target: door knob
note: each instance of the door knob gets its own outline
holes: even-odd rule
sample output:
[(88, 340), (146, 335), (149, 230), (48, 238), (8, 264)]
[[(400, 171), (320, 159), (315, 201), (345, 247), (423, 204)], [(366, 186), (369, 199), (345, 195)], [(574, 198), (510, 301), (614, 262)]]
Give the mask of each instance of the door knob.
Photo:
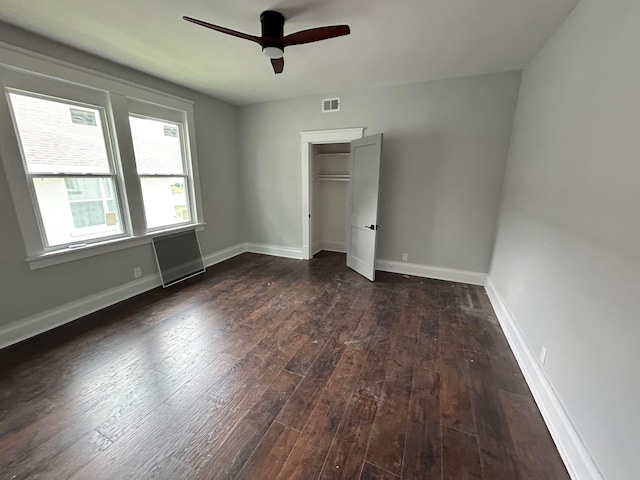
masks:
[(377, 230), (379, 226), (371, 224), (373, 225), (364, 226), (366, 227), (364, 228), (367, 228), (371, 230)]

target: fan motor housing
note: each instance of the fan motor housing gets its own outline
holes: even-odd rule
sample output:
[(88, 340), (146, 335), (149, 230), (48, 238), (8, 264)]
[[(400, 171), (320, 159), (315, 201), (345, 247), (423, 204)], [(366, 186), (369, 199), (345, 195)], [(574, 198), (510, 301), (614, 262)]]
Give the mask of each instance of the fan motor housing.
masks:
[[(262, 29), (262, 37), (282, 39), (284, 35), (284, 31), (283, 29), (285, 18), (280, 12), (268, 10), (261, 13), (260, 18)], [(283, 48), (283, 42), (265, 42), (264, 46), (271, 46)]]

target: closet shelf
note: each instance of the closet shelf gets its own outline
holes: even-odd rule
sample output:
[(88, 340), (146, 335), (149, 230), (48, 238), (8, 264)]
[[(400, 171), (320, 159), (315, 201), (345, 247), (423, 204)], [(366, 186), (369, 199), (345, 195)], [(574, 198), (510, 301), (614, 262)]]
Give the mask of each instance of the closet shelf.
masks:
[(347, 152), (339, 152), (337, 153), (318, 153), (314, 156), (319, 157), (349, 157), (351, 153)]
[(316, 180), (321, 181), (341, 181), (346, 182), (350, 181), (350, 175), (348, 174), (319, 174), (315, 176)]

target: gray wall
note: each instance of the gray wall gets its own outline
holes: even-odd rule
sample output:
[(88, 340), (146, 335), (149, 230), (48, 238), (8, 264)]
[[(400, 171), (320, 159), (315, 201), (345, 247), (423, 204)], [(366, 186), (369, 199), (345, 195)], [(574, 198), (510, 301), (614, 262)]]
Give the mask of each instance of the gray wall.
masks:
[[(237, 107), (89, 55), (5, 24), (0, 24), (0, 41), (70, 62), (194, 101), (197, 146), (204, 215), (208, 224), (205, 231), (199, 234), (204, 255), (245, 241), (242, 219), (244, 213), (240, 165), (238, 160)], [(8, 187), (4, 169), (0, 169), (0, 326), (4, 325), (64, 304), (123, 284), (133, 280), (133, 265), (140, 266), (144, 275), (157, 271), (151, 246), (138, 247), (32, 271), (24, 260), (25, 251)]]
[(519, 71), (497, 74), (340, 93), (342, 101), (340, 113), (321, 114), (321, 97), (316, 96), (244, 106), (240, 109), (241, 152), (247, 212), (246, 217), (247, 242), (300, 248), (301, 244), (301, 164), (300, 131), (366, 126), (365, 134), (384, 133), (383, 162), (381, 173), (378, 258), (399, 260), (405, 251), (410, 263), (445, 267), (480, 272), (488, 272), (494, 240), (501, 186), (520, 80)]
[(524, 71), (507, 170), (499, 230), (490, 276), (507, 304), (535, 355), (544, 344), (549, 350), (544, 369), (574, 425), (606, 479), (640, 479), (640, 413), (640, 374), (640, 213), (640, 2), (629, 0), (613, 2), (582, 0), (565, 22)]

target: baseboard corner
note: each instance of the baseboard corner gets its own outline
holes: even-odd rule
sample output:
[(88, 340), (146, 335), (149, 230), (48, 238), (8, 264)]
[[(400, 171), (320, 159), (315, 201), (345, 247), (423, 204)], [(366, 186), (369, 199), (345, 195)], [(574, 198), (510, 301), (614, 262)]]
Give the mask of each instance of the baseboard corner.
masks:
[(213, 253), (203, 256), (203, 262), (206, 267), (210, 267), (217, 264), (241, 254), (247, 251), (246, 243), (241, 243), (217, 251)]
[(484, 273), (426, 265), (403, 262), (385, 259), (376, 259), (376, 270), (428, 278), (483, 286), (485, 283), (487, 275)]
[(261, 254), (294, 259), (303, 259), (303, 253), (302, 248), (287, 247), (275, 245), (252, 243), (246, 243), (246, 252)]

